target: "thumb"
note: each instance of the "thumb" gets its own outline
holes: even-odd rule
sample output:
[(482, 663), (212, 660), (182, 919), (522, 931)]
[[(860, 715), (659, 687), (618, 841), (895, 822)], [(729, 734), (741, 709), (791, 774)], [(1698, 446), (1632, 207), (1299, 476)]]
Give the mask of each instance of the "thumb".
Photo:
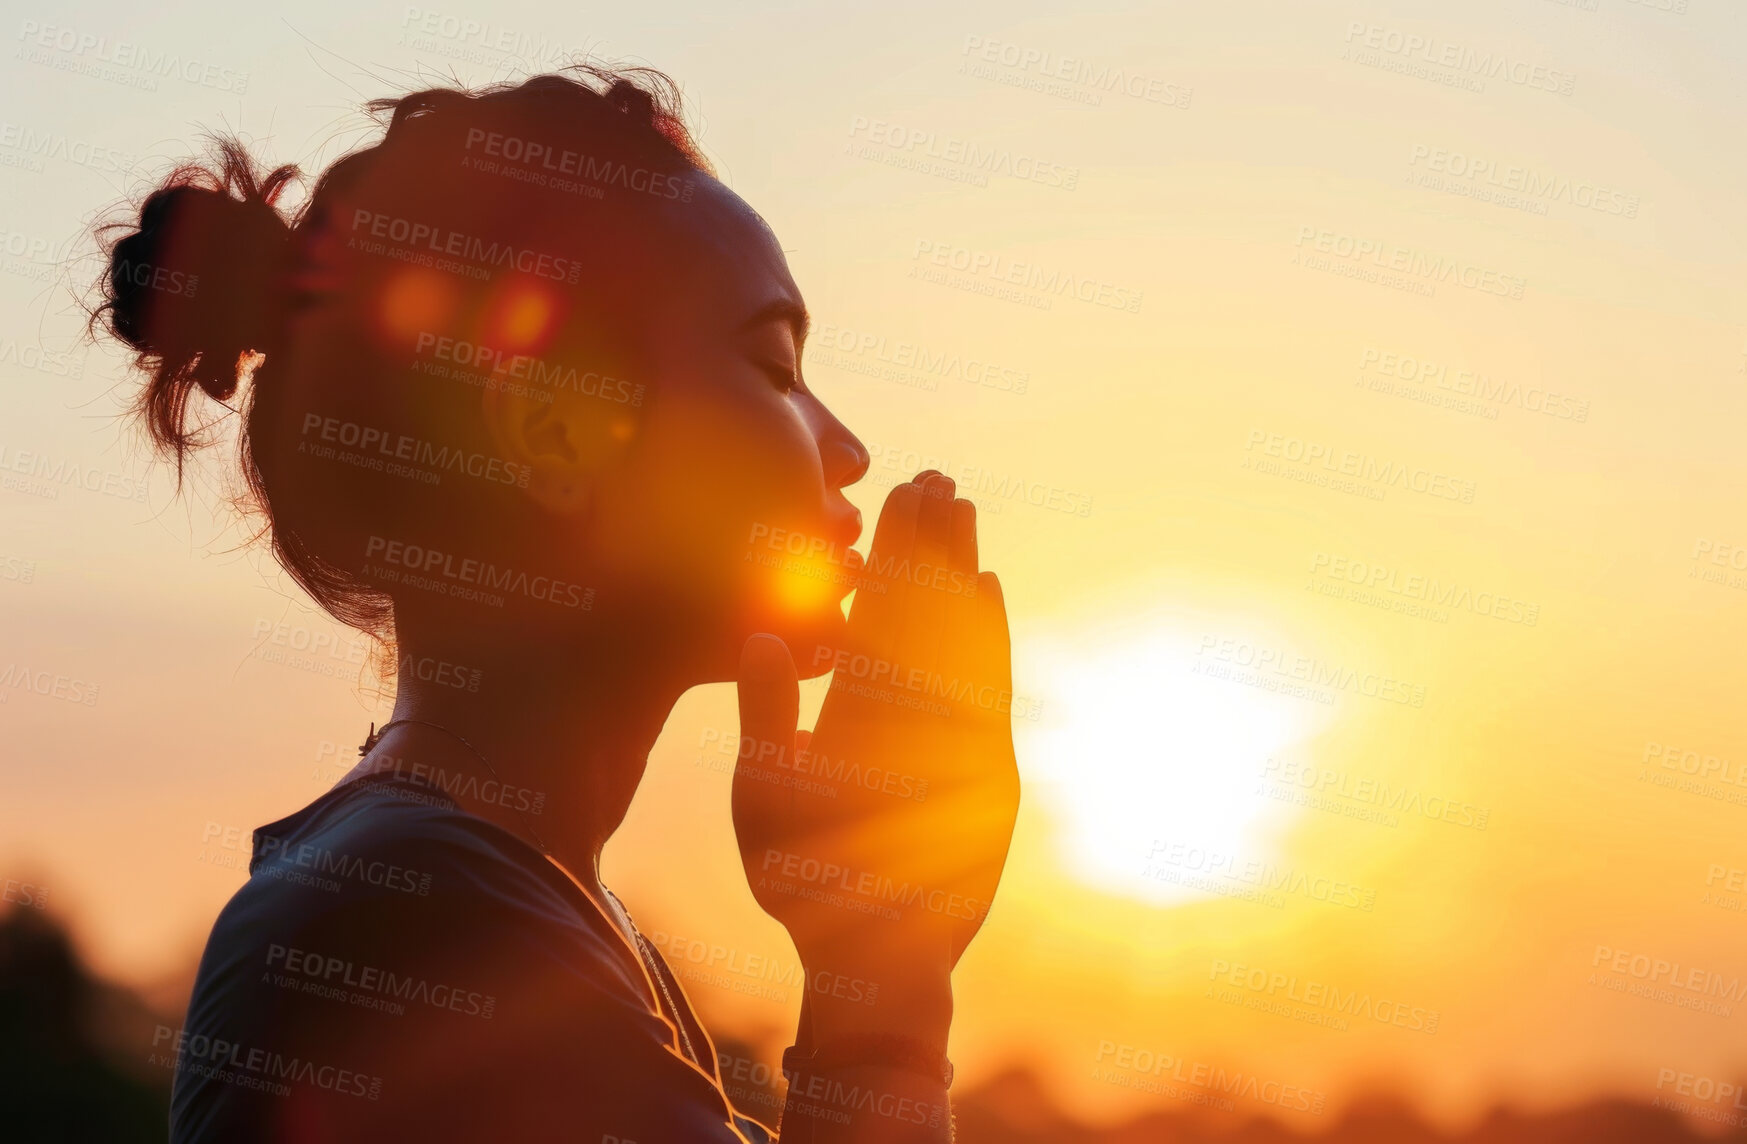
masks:
[(737, 683), (741, 741), (740, 762), (769, 765), (785, 758), (793, 750), (799, 709), (798, 676), (790, 651), (779, 637), (762, 633), (751, 636), (742, 647)]

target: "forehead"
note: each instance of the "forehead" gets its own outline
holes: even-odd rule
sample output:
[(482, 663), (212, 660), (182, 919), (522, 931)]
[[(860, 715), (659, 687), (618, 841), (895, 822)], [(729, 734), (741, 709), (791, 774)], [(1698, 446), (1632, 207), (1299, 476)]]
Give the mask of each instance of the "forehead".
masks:
[(673, 201), (662, 204), (669, 226), (665, 228), (671, 244), (668, 255), (691, 290), (706, 296), (698, 299), (722, 308), (721, 318), (735, 322), (773, 300), (801, 300), (777, 236), (766, 221), (735, 193), (715, 179), (698, 172), (688, 177), (695, 189), (690, 201)]

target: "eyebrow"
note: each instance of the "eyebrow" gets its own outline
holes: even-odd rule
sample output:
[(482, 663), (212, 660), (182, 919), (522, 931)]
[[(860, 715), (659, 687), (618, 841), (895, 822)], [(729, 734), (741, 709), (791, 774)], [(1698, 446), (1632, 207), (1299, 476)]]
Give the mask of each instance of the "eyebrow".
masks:
[(791, 327), (797, 346), (804, 343), (810, 328), (810, 317), (804, 305), (791, 298), (780, 298), (765, 305), (748, 318), (741, 328), (742, 332), (754, 329), (774, 321), (786, 323)]

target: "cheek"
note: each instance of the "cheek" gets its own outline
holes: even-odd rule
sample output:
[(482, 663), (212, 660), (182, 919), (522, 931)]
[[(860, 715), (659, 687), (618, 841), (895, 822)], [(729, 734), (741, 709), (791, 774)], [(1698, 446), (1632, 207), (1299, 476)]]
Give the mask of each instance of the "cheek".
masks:
[(705, 393), (651, 406), (644, 420), (637, 449), (603, 486), (597, 521), (602, 554), (616, 561), (716, 578), (745, 563), (748, 551), (776, 529), (818, 529), (823, 501), (823, 483), (816, 446), (806, 428), (782, 408), (751, 394), (736, 396)]

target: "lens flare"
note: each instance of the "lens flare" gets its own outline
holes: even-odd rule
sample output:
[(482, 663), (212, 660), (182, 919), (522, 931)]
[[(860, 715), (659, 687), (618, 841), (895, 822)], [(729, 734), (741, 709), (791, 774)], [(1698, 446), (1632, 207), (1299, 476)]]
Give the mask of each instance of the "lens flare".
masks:
[(493, 302), (486, 326), (486, 340), (492, 345), (514, 353), (531, 354), (548, 344), (559, 325), (560, 309), (558, 298), (542, 284), (529, 281), (510, 280)]
[(415, 267), (399, 271), (390, 277), (383, 287), (380, 303), (379, 332), (391, 343), (416, 343), (420, 335), (450, 329), (459, 303), (459, 287), (448, 276), (436, 271)]
[(779, 554), (776, 582), (777, 603), (783, 610), (799, 615), (811, 614), (826, 607), (842, 594), (844, 570), (820, 554), (794, 556)]

